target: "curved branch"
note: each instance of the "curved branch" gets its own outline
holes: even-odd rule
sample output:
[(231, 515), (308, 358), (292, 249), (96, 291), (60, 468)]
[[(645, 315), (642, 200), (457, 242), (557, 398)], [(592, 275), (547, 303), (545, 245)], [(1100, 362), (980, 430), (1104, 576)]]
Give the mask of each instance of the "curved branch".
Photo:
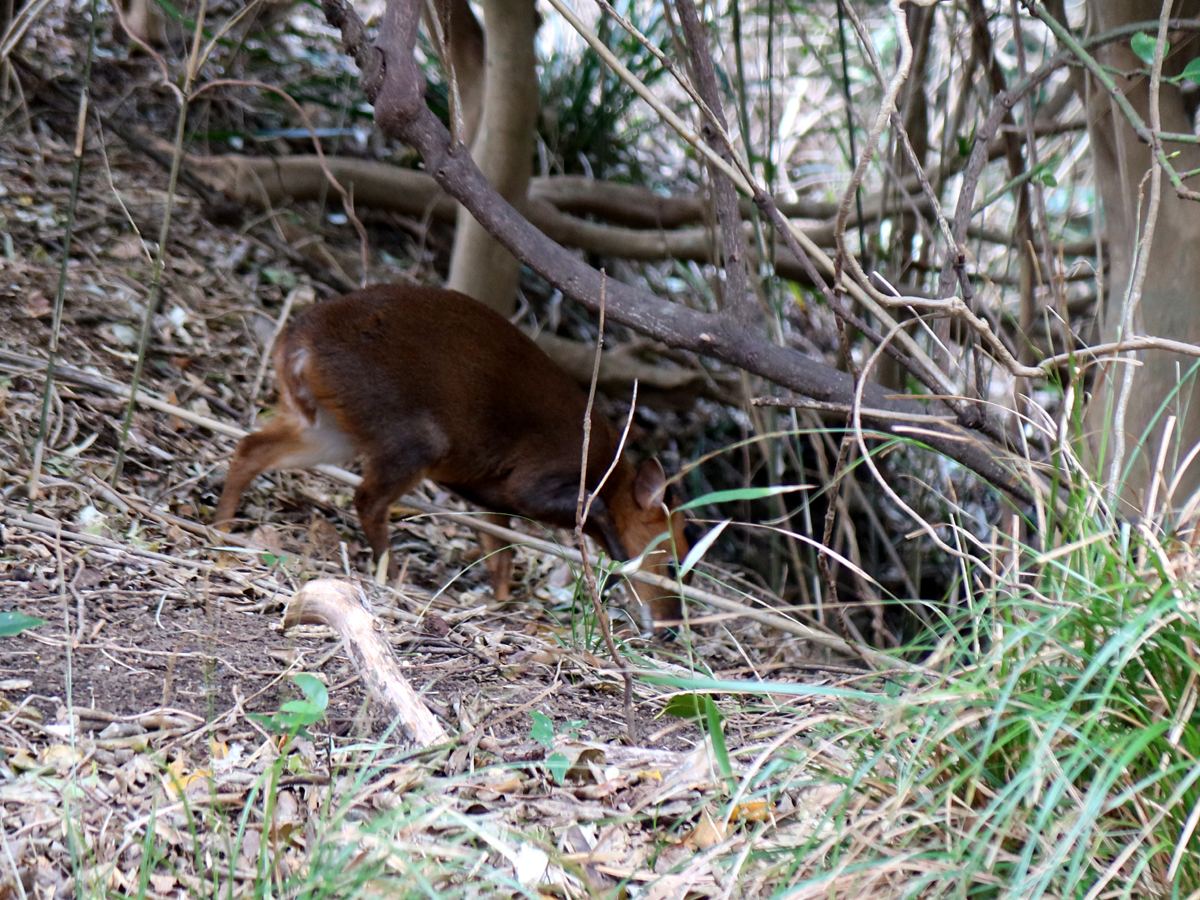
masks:
[(377, 622), (360, 601), (361, 589), (346, 582), (328, 579), (320, 579), (306, 583), (288, 602), (283, 623), (284, 631), (299, 624), (323, 624), (333, 629), (343, 641), (353, 663), (373, 699), (383, 704), (406, 738), (418, 747), (427, 747), (445, 742), (450, 737), (404, 677), (395, 661), (391, 648), (377, 630)]
[[(416, 147), (437, 182), (467, 207), (481, 224), (519, 258), (560, 290), (592, 309), (599, 309), (602, 275), (538, 231), (488, 185), (463, 147), (452, 145), (449, 133), (423, 101), (424, 77), (413, 56), (421, 4), (411, 0), (389, 0), (374, 53), (377, 67), (364, 73), (363, 88), (375, 104), (377, 124), (388, 134)], [(672, 345), (714, 357), (810, 397), (831, 402), (851, 402), (855, 386), (850, 376), (790, 349), (774, 345), (753, 331), (611, 280), (605, 283), (607, 316), (639, 332)], [(961, 428), (930, 428), (925, 442), (1023, 501), (1032, 502), (1031, 487), (1023, 481), (1021, 463), (1001, 449)], [(862, 401), (890, 412), (918, 411), (925, 406), (916, 398), (897, 398), (877, 385), (865, 386)], [(372, 56), (364, 49), (361, 26), (343, 31), (344, 39), (359, 40), (346, 46), (358, 59)], [(325, 7), (337, 6), (337, 22), (358, 18), (338, 0), (326, 0)], [(885, 432), (895, 431), (895, 419), (869, 423)]]

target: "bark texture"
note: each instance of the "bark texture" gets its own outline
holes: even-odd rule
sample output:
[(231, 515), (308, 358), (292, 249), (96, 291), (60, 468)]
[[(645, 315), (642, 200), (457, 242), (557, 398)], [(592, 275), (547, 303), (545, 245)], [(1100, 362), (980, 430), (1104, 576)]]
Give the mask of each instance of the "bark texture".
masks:
[[(486, 58), (482, 113), (472, 152), (477, 165), (492, 186), (509, 202), (518, 208), (523, 206), (532, 172), (538, 105), (538, 90), (534, 46), (537, 18), (533, 0), (487, 0), (483, 3), (486, 33), (485, 52)], [(509, 317), (515, 310), (520, 263), (473, 218), (468, 210), (461, 207), (447, 287), (467, 294)]]
[(448, 43), (449, 75), (452, 85), (452, 103), (456, 97), (458, 106), (455, 112), (455, 126), (462, 128), (461, 140), (467, 146), (473, 146), (481, 118), (483, 102), (485, 48), (484, 33), (467, 0), (446, 0), (438, 6), (445, 38)]
[[(1152, 149), (1138, 137), (1103, 86), (1089, 78), (1089, 127), (1110, 255), (1109, 277), (1100, 318), (1103, 341), (1116, 340), (1135, 264), (1140, 231), (1139, 215), (1145, 214)], [(1200, 255), (1194, 251), (1200, 243), (1200, 204), (1180, 199), (1164, 179), (1162, 200), (1150, 253), (1149, 267), (1135, 319), (1134, 332), (1200, 344)], [(1168, 454), (1168, 469), (1200, 440), (1200, 415), (1195, 396), (1195, 378), (1188, 379), (1173, 399), (1179, 372), (1186, 375), (1195, 361), (1164, 352), (1143, 352), (1124, 423), (1128, 469), (1123, 492), (1127, 512), (1142, 511), (1166, 415), (1180, 415), (1175, 431), (1179, 451)], [(1100, 477), (1107, 469), (1115, 400), (1127, 363), (1110, 363), (1098, 368), (1086, 420), (1093, 468)], [(1117, 86), (1149, 125), (1149, 77), (1139, 71), (1147, 68), (1125, 41), (1100, 47), (1095, 54), (1101, 63), (1133, 77), (1114, 76)], [(1161, 8), (1160, 0), (1089, 0), (1090, 30), (1100, 33), (1124, 24), (1157, 19)], [(1193, 127), (1178, 86), (1164, 82), (1161, 87), (1161, 123), (1164, 131), (1191, 133)], [(1177, 74), (1198, 51), (1196, 35), (1172, 34), (1163, 75)], [(1175, 170), (1182, 172), (1200, 167), (1200, 147), (1184, 144), (1170, 144)], [(1200, 483), (1200, 466), (1193, 465), (1182, 481), (1177, 504)], [(1173, 15), (1192, 17), (1200, 13), (1200, 1), (1176, 3)]]

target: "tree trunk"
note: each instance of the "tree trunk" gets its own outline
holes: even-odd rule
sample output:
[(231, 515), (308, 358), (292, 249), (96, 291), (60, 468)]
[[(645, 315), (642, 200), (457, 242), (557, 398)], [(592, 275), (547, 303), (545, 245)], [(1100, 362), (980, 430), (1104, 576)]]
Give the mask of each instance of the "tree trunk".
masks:
[(467, 0), (450, 0), (440, 8), (445, 38), (448, 44), (449, 70), (447, 76), (453, 83), (459, 105), (453, 116), (458, 120), (454, 124), (462, 127), (461, 139), (468, 146), (473, 146), (480, 122), (483, 102), (485, 48), (484, 33)]
[[(1150, 147), (1140, 139), (1103, 86), (1089, 78), (1088, 117), (1095, 162), (1095, 175), (1105, 219), (1111, 265), (1099, 321), (1104, 341), (1117, 339), (1131, 281), (1149, 191)], [(1124, 513), (1141, 512), (1159, 451), (1162, 430), (1167, 414), (1180, 416), (1165, 463), (1168, 483), (1174, 466), (1200, 439), (1200, 410), (1194, 396), (1195, 378), (1186, 378), (1194, 360), (1153, 350), (1142, 354), (1124, 420), (1125, 464), (1120, 491)], [(1164, 178), (1161, 203), (1150, 250), (1149, 265), (1133, 327), (1134, 332), (1200, 344), (1200, 253), (1200, 203), (1179, 199)], [(1086, 419), (1091, 468), (1098, 479), (1106, 479), (1113, 453), (1114, 411), (1127, 363), (1111, 362), (1098, 367)], [(1113, 71), (1134, 73), (1129, 79), (1114, 74), (1116, 84), (1149, 127), (1149, 76), (1138, 71), (1148, 69), (1125, 42), (1111, 43), (1096, 51), (1097, 59)], [(1156, 19), (1162, 9), (1160, 0), (1088, 0), (1091, 32), (1100, 33), (1128, 23)], [(1164, 131), (1192, 133), (1193, 127), (1178, 86), (1162, 82), (1160, 96), (1161, 126)], [(1195, 52), (1194, 36), (1173, 34), (1163, 75), (1177, 74)], [(1177, 172), (1200, 168), (1200, 148), (1178, 143), (1167, 146)], [(1177, 506), (1200, 484), (1200, 466), (1192, 465), (1172, 502)], [(1184, 0), (1172, 13), (1181, 17), (1196, 16), (1200, 1)]]
[[(537, 19), (533, 0), (484, 0), (484, 14), (486, 59), (482, 118), (471, 153), (482, 173), (504, 198), (521, 210), (532, 173), (538, 97), (534, 47)], [(464, 208), (460, 208), (448, 287), (467, 294), (507, 316), (515, 310), (520, 264), (476, 222)]]

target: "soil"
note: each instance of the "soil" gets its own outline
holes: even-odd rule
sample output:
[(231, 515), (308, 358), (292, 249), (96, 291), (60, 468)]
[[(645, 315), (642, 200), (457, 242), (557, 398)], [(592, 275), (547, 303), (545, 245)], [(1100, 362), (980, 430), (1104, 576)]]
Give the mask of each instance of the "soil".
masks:
[[(415, 685), (448, 719), (478, 722), (540, 695), (539, 707), (559, 723), (584, 721), (596, 739), (616, 739), (626, 728), (618, 681), (606, 672), (598, 634), (586, 628), (572, 573), (561, 562), (524, 550), (518, 554), (516, 601), (504, 610), (490, 609), (472, 531), (427, 517), (393, 520), (393, 551), (406, 576), (401, 592), (375, 590), (347, 487), (312, 473), (282, 473), (259, 479), (243, 499), (241, 513), (253, 552), (206, 531), (235, 438), (227, 433), (270, 405), (273, 379), (266, 346), (291, 297), (298, 305), (333, 294), (327, 286), (296, 271), (250, 228), (215, 224), (209, 210), (184, 190), (176, 197), (141, 387), (159, 406), (138, 405), (131, 419), (121, 475), (110, 488), (127, 407), (120, 394), (132, 382), (148, 284), (154, 280), (154, 245), (147, 240), (164, 212), (167, 172), (110, 134), (95, 135), (78, 194), (72, 263), (67, 270), (57, 373), (48, 420), (48, 445), (30, 518), (28, 497), (61, 264), (60, 244), (70, 195), (72, 152), (64, 136), (44, 126), (35, 135), (14, 125), (0, 135), (4, 163), (0, 213), (13, 252), (0, 258), (0, 489), (4, 549), (0, 557), (0, 607), (45, 619), (47, 624), (18, 638), (0, 638), (5, 683), (31, 687), (10, 689), (9, 702), (31, 706), (48, 722), (66, 710), (97, 709), (95, 722), (170, 708), (208, 721), (231, 711), (270, 712), (296, 693), (286, 676), (314, 664), (330, 686), (330, 728), (337, 734), (384, 729), (329, 634), (283, 635), (278, 612), (301, 582), (322, 575), (348, 576), (375, 594), (377, 609), (398, 608), (391, 636)], [(669, 668), (786, 677), (809, 678), (811, 647), (727, 616), (674, 644), (641, 640), (628, 627), (622, 636)], [(425, 242), (375, 223), (369, 233), (373, 242), (410, 255), (373, 254), (370, 281), (437, 280)], [(288, 211), (346, 267), (357, 258), (357, 232), (310, 207)], [(683, 747), (700, 732), (680, 722), (664, 728), (658, 688), (639, 687), (639, 731)], [(430, 605), (455, 628), (440, 644), (421, 633), (421, 620)], [(152, 65), (127, 63), (108, 79), (150, 77)], [(432, 484), (422, 496), (460, 511), (466, 507)], [(503, 733), (529, 729), (525, 718), (504, 718)], [(717, 591), (740, 574), (715, 570)]]
[[(284, 253), (270, 218), (208, 207), (184, 188), (175, 195), (161, 271), (156, 240), (166, 210), (167, 172), (110, 131), (89, 128), (79, 192), (72, 191), (75, 95), (70, 79), (86, 41), (66, 4), (51, 3), (29, 32), (22, 61), (26, 106), (0, 126), (0, 588), (0, 612), (33, 616), (43, 624), (0, 639), (0, 803), (10, 859), (24, 889), (42, 897), (75, 895), (78, 857), (65, 850), (70, 822), (86, 840), (95, 866), (111, 863), (102, 890), (139, 895), (137, 848), (155, 836), (165, 856), (149, 896), (174, 896), (169, 885), (201, 875), (184, 835), (192, 824), (176, 801), (198, 784), (213, 797), (242, 797), (269, 774), (280, 745), (267, 718), (301, 695), (292, 676), (315, 674), (329, 689), (325, 718), (289, 746), (300, 809), (325, 809), (340, 761), (367, 742), (399, 754), (369, 803), (399, 803), (410, 786), (397, 780), (412, 759), (330, 629), (308, 625), (282, 633), (281, 610), (300, 586), (314, 577), (338, 577), (361, 587), (408, 680), (456, 741), (423, 760), (429, 803), (475, 813), (485, 792), (440, 781), (500, 761), (520, 767), (565, 744), (588, 742), (608, 759), (569, 800), (544, 769), (522, 768), (521, 790), (495, 802), (512, 828), (536, 820), (565, 829), (624, 811), (630, 872), (656, 860), (666, 822), (684, 836), (715, 784), (701, 729), (665, 713), (671, 686), (638, 677), (634, 699), (637, 745), (631, 749), (621, 686), (570, 568), (557, 558), (518, 548), (513, 602), (498, 608), (482, 579), (474, 533), (444, 516), (395, 516), (390, 527), (400, 579), (376, 587), (346, 485), (313, 473), (282, 473), (258, 479), (243, 499), (241, 531), (225, 536), (208, 529), (235, 435), (271, 404), (270, 339), (289, 309), (334, 293)], [(629, 614), (613, 616), (625, 661), (663, 675), (837, 683), (851, 671), (814, 657), (813, 647), (747, 620), (695, 610), (693, 626), (672, 643), (640, 637)], [(376, 216), (367, 221), (371, 266), (363, 276), (357, 231), (315, 204), (275, 211), (299, 247), (321, 245), (320, 265), (341, 267), (353, 280), (438, 282), (450, 236), (425, 223)], [(153, 59), (116, 52), (98, 59), (92, 101), (108, 116), (134, 102), (138, 122), (169, 135), (176, 109)], [(730, 750), (795, 730), (795, 710), (821, 711), (824, 702), (798, 696), (765, 705), (749, 718), (740, 699), (719, 698)], [(125, 422), (147, 304), (156, 299), (135, 409)], [(732, 595), (743, 573), (704, 565), (705, 587)], [(247, 108), (255, 95), (230, 93), (214, 104), (213, 117)], [(420, 499), (462, 512), (463, 503), (426, 483)], [(56, 377), (43, 415), (47, 361), (57, 333)], [(248, 831), (278, 839), (278, 816), (268, 829), (262, 810)], [(63, 238), (74, 203), (70, 264), (63, 270)], [(145, 823), (167, 801), (163, 828), (149, 836)], [(533, 740), (537, 714), (547, 717), (554, 734)], [(795, 808), (786, 790), (771, 801), (780, 816)], [(202, 839), (219, 849), (220, 821)], [(64, 287), (61, 326), (55, 324), (60, 278)], [(647, 825), (637, 812), (651, 802), (656, 811)], [(295, 841), (280, 853), (304, 856)]]
[[(46, 721), (61, 720), (68, 706), (85, 729), (99, 731), (116, 719), (183, 712), (199, 721), (214, 722), (232, 713), (270, 714), (299, 693), (286, 679), (290, 671), (317, 673), (331, 688), (325, 728), (332, 736), (383, 735), (389, 727), (388, 719), (365, 695), (354, 670), (332, 631), (320, 626), (298, 626), (284, 635), (279, 614), (291, 591), (284, 582), (272, 592), (215, 568), (204, 574), (155, 561), (105, 560), (103, 551), (78, 552), (48, 535), (12, 535), (4, 554), (33, 557), (37, 562), (9, 563), (0, 577), (0, 611), (14, 610), (47, 622), (17, 638), (0, 639), (0, 684), (15, 686), (17, 695), (28, 685), (23, 701)], [(599, 740), (619, 739), (626, 729), (619, 681), (585, 676), (572, 685), (553, 678), (555, 667), (527, 661), (534, 651), (563, 660), (571, 655), (564, 649), (557, 655), (535, 626), (515, 603), (509, 611), (487, 614), (486, 630), (474, 623), (435, 637), (416, 625), (391, 624), (388, 635), (400, 656), (402, 671), (433, 709), (453, 722), (452, 710), (467, 705), (475, 715), (500, 715), (539, 697), (538, 709), (562, 725), (585, 722), (584, 736)], [(427, 605), (427, 595), (382, 596), (365, 577), (352, 572), (352, 579), (376, 595), (377, 613), (385, 623), (390, 612)], [(639, 708), (640, 733), (661, 731), (656, 701)], [(674, 729), (661, 746), (682, 748), (698, 738), (694, 727)], [(493, 735), (505, 739), (528, 731), (528, 718), (510, 719)], [(441, 612), (453, 617), (454, 603), (443, 599)]]

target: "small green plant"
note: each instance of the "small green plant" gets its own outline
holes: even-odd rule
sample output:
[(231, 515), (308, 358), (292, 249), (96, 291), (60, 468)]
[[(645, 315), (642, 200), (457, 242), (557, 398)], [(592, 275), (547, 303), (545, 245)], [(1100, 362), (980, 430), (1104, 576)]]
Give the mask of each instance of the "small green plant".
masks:
[(304, 694), (305, 699), (287, 701), (281, 704), (279, 711), (271, 715), (253, 714), (252, 718), (266, 728), (291, 740), (297, 736), (307, 736), (306, 727), (322, 720), (325, 716), (328, 703), (328, 693), (323, 683), (313, 675), (306, 673), (298, 673), (291, 678)]
[(724, 717), (716, 705), (710, 693), (689, 693), (675, 696), (670, 699), (664, 708), (663, 713), (694, 721), (709, 735), (721, 776), (729, 783), (733, 783), (734, 775), (730, 756), (726, 744), (724, 732)]
[[(1156, 38), (1144, 32), (1138, 32), (1131, 37), (1131, 48), (1135, 54), (1144, 62), (1148, 65), (1152, 65), (1153, 63), (1156, 42)], [(1164, 55), (1169, 52), (1169, 43), (1164, 51)]]
[[(1138, 32), (1132, 36), (1130, 43), (1132, 51), (1148, 66), (1153, 66), (1157, 38), (1144, 32)], [(1169, 83), (1178, 84), (1182, 81), (1190, 81), (1200, 85), (1200, 59), (1191, 59), (1180, 74), (1175, 76), (1163, 74), (1162, 80)], [(1170, 42), (1167, 41), (1164, 48), (1164, 59), (1170, 56), (1171, 48)]]
[(1, 612), (0, 617), (0, 637), (16, 636), (27, 630), (46, 624), (44, 620), (17, 612)]
[(530, 731), (530, 738), (540, 744), (548, 750), (553, 751), (545, 759), (547, 768), (556, 783), (561, 785), (565, 780), (567, 774), (571, 767), (570, 761), (566, 755), (559, 751), (554, 750), (556, 733), (553, 722), (549, 717), (535, 710), (530, 713), (533, 724)]

